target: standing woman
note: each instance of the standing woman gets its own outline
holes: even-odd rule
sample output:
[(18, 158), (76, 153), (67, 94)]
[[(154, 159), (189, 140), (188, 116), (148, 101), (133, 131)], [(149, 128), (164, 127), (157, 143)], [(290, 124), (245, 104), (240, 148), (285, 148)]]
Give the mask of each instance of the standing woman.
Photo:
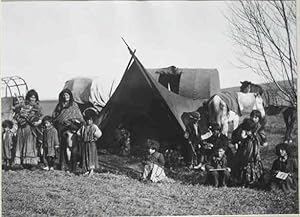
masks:
[(41, 118), (42, 116), (42, 109), (39, 104), (39, 100), (38, 93), (32, 89), (27, 92), (25, 99), (25, 103), (20, 106), (14, 117), (18, 125), (16, 150), (14, 164), (19, 165), (22, 163), (25, 168), (33, 168), (37, 165), (39, 160), (37, 146), (38, 142), (41, 142), (41, 131), (39, 126), (42, 122)]
[(258, 186), (261, 184), (263, 176), (263, 168), (262, 161), (260, 155), (260, 139), (256, 133), (256, 123), (251, 119), (245, 119), (241, 125), (236, 129), (239, 129), (238, 134), (238, 149), (235, 158), (234, 166), (233, 167), (234, 173), (239, 183), (246, 187), (249, 186)]
[[(74, 102), (72, 93), (69, 89), (65, 89), (60, 92), (59, 97), (59, 101), (53, 113), (53, 121), (54, 125), (58, 132), (60, 143), (60, 166), (61, 170), (69, 170), (68, 159), (69, 152), (67, 156), (67, 153), (69, 150), (68, 141), (70, 142), (68, 136), (70, 136), (70, 132), (78, 130), (80, 126), (84, 121), (82, 114), (76, 102)], [(76, 135), (75, 133), (71, 135)]]

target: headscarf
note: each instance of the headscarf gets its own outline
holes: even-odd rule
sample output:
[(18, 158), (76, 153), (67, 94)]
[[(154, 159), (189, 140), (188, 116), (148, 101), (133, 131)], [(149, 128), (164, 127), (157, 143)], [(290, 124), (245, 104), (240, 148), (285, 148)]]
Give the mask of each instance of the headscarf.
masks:
[[(59, 95), (59, 102), (56, 107), (53, 113), (54, 124), (57, 125), (69, 125), (73, 122), (71, 121), (77, 120), (81, 122), (84, 122), (82, 114), (76, 102), (74, 102), (73, 96), (71, 91), (69, 89), (65, 89), (61, 91)], [(70, 95), (70, 100), (68, 105), (64, 105), (63, 103), (64, 101), (63, 97), (64, 93), (66, 93)]]

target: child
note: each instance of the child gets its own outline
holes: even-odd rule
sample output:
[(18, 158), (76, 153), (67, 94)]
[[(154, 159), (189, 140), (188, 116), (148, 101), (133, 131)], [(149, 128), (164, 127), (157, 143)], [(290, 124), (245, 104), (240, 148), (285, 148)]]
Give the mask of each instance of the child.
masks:
[(54, 169), (54, 163), (56, 155), (56, 150), (58, 150), (59, 146), (58, 132), (57, 131), (53, 126), (53, 121), (52, 117), (48, 116), (45, 116), (42, 121), (42, 123), (45, 129), (44, 128), (43, 135), (43, 154), (46, 167), (42, 168), (45, 170), (48, 170), (53, 171)]
[(205, 165), (205, 168), (208, 174), (208, 183), (214, 186), (215, 187), (222, 186), (227, 187), (230, 176), (230, 172), (231, 170), (227, 165), (227, 160), (225, 152), (225, 148), (222, 146), (218, 146), (215, 150), (214, 154), (211, 157), (209, 163)]
[(256, 136), (260, 144), (260, 145), (265, 146), (267, 145), (267, 140), (266, 135), (264, 129), (264, 125), (263, 125), (266, 120), (264, 119), (263, 118), (260, 111), (256, 110), (253, 110), (250, 114), (250, 119), (252, 119), (255, 123), (255, 128), (253, 132)]
[(149, 155), (148, 155), (145, 163), (144, 170), (142, 176), (142, 181), (147, 181), (147, 179), (151, 179), (149, 180), (153, 182), (158, 182), (166, 180), (167, 178), (164, 171), (163, 166), (164, 168), (165, 160), (163, 154), (159, 153), (158, 151), (159, 147), (159, 143), (158, 142), (154, 140), (148, 139), (147, 141), (147, 145), (149, 148)]
[(14, 134), (12, 130), (13, 126), (13, 122), (9, 120), (4, 120), (2, 123), (2, 131), (3, 129), (2, 138), (2, 149), (3, 159), (4, 163), (7, 168), (11, 166), (12, 155), (13, 141)]
[(221, 133), (221, 127), (216, 123), (212, 123), (210, 127), (209, 126), (209, 130), (211, 130), (212, 134), (210, 137), (205, 140), (203, 140), (202, 145), (200, 149), (200, 161), (202, 164), (198, 164), (200, 165), (194, 167), (194, 169), (198, 169), (201, 168), (202, 165), (208, 162), (211, 156), (216, 150), (219, 146), (225, 147), (227, 148), (229, 144), (228, 139), (225, 135)]
[(122, 125), (124, 124), (120, 124), (116, 130), (115, 133), (116, 140), (118, 141), (120, 149), (121, 149), (120, 154), (120, 155), (124, 156), (128, 156), (130, 153), (131, 145), (130, 132)]
[(14, 113), (19, 113), (21, 109), (24, 105), (25, 104), (25, 100), (24, 96), (17, 96), (13, 98), (13, 104), (12, 109)]
[(292, 157), (291, 158), (291, 154), (289, 150), (288, 144), (284, 143), (281, 143), (276, 146), (276, 154), (278, 157), (273, 163), (273, 165), (271, 171), (272, 176), (270, 185), (272, 190), (273, 189), (279, 188), (281, 189), (285, 192), (296, 192), (297, 188), (297, 174), (298, 170), (297, 159)]
[(94, 169), (98, 167), (98, 156), (97, 152), (96, 141), (101, 137), (102, 133), (98, 126), (94, 124), (94, 119), (97, 115), (91, 111), (89, 112), (84, 113), (84, 117), (86, 122), (86, 125), (84, 125), (78, 130), (77, 135), (80, 137), (81, 143), (82, 167), (84, 173), (85, 171), (84, 176), (88, 175), (91, 176), (93, 175)]
[(180, 145), (176, 145), (175, 149), (166, 149), (164, 153), (165, 158), (166, 160), (166, 164), (165, 162), (166, 167), (171, 169), (177, 168), (185, 164), (183, 156), (181, 154), (181, 147)]

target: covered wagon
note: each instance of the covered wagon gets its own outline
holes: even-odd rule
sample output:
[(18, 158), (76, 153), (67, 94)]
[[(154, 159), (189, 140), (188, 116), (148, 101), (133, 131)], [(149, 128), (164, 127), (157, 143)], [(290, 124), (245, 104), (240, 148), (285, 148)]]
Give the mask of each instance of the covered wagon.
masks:
[(113, 84), (109, 85), (105, 84), (105, 80), (99, 77), (76, 77), (66, 81), (63, 89), (68, 89), (72, 92), (74, 100), (79, 106), (80, 110), (83, 112), (87, 109), (93, 108), (94, 109), (99, 113), (106, 104), (109, 99), (112, 92)]
[(205, 68), (178, 68), (174, 66), (170, 66), (165, 68), (157, 68), (147, 69), (153, 78), (169, 90), (181, 96), (186, 97), (192, 99), (209, 99), (213, 95), (220, 91), (220, 86), (219, 73), (217, 69)]
[(13, 106), (17, 104), (20, 101), (24, 101), (26, 93), (27, 93), (28, 89), (28, 87), (24, 79), (18, 76), (12, 76), (10, 77), (4, 77), (0, 80), (2, 81), (1, 88), (1, 116), (2, 120), (3, 120), (7, 119), (12, 120), (14, 115)]

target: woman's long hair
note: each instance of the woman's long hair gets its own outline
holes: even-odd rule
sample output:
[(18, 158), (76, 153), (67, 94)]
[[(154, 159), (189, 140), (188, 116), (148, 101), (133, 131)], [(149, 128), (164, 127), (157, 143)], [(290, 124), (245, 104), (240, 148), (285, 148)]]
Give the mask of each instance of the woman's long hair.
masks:
[(33, 96), (35, 96), (36, 100), (36, 102), (40, 102), (39, 101), (38, 93), (33, 89), (32, 89), (28, 91), (26, 95), (25, 99), (28, 103), (30, 101), (30, 97)]

